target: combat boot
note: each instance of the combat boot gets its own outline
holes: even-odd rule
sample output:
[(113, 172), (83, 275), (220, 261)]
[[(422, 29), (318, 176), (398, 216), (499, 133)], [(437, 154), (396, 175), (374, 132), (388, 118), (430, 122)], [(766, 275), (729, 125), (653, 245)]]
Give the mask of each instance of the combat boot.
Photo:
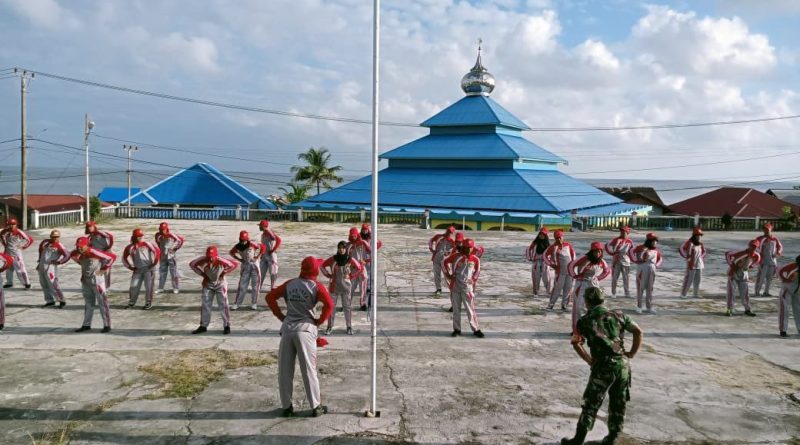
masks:
[(588, 430), (584, 427), (578, 424), (575, 435), (572, 439), (563, 438), (561, 441), (561, 445), (582, 445), (588, 432)]
[(619, 434), (619, 432), (613, 431), (609, 431), (608, 435), (602, 439), (603, 440), (599, 443), (602, 445), (613, 445), (615, 444)]

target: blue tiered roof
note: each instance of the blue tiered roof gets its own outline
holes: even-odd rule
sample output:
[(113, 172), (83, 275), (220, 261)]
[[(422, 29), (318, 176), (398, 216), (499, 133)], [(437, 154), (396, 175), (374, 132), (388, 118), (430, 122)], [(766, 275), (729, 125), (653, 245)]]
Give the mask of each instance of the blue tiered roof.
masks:
[[(494, 85), (494, 79), (482, 65), (479, 57), (476, 65), (462, 81), (462, 87), (468, 95), (420, 124), (430, 129), (430, 134), (385, 153), (380, 158), (389, 161), (389, 167), (379, 172), (379, 208), (414, 210), (426, 208), (451, 212), (516, 213), (566, 216), (575, 211), (596, 215), (625, 213), (642, 208), (624, 204), (620, 199), (558, 171), (558, 165), (568, 161), (523, 138), (522, 131), (531, 128), (489, 97)], [(371, 207), (371, 176), (367, 176), (296, 204), (291, 207), (354, 209)]]

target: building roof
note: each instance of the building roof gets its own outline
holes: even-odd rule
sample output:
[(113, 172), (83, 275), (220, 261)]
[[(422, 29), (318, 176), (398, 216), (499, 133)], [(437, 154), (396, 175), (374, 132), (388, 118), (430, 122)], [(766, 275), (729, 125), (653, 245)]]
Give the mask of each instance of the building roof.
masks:
[(664, 203), (654, 188), (650, 187), (598, 187), (602, 190), (619, 198), (626, 202), (628, 202), (637, 198), (642, 198), (653, 205), (665, 209), (669, 208)]
[[(537, 170), (458, 168), (386, 168), (379, 173), (379, 202), (381, 206), (397, 207), (462, 209), (479, 211), (564, 213), (577, 209), (619, 204), (619, 199), (556, 170)], [(371, 176), (367, 176), (308, 199), (292, 206), (308, 208), (322, 204), (344, 206), (364, 206), (369, 204), (371, 191)]]
[(800, 189), (769, 189), (766, 193), (776, 197), (791, 204), (800, 206)]
[[(104, 187), (101, 191), (97, 197), (103, 201), (114, 203), (117, 203), (123, 201), (127, 201), (128, 195), (128, 187)], [(139, 192), (141, 189), (137, 187), (131, 187), (131, 196), (132, 196)]]
[(478, 159), (493, 160), (497, 159), (512, 160), (530, 160), (543, 161), (549, 163), (565, 163), (567, 161), (520, 136), (492, 133), (471, 134), (431, 134), (389, 151), (381, 155), (381, 159), (444, 159), (451, 160)]
[(781, 200), (771, 195), (751, 188), (723, 187), (701, 195), (670, 205), (670, 209), (674, 213), (692, 216), (696, 213), (702, 216), (708, 216), (719, 217), (728, 214), (735, 217), (769, 217), (774, 218), (783, 216), (783, 207), (791, 206), (793, 212), (800, 212), (800, 207)]
[(425, 127), (441, 127), (491, 125), (497, 125), (522, 130), (530, 129), (527, 125), (488, 96), (479, 95), (475, 96), (466, 96), (420, 124)]
[[(36, 210), (40, 212), (54, 212), (80, 209), (81, 207), (85, 207), (86, 201), (84, 197), (80, 195), (51, 195), (29, 194), (27, 197), (27, 205), (30, 210)], [(21, 199), (18, 193), (13, 195), (8, 195), (0, 196), (0, 202), (7, 204), (10, 208), (17, 209), (21, 208)], [(101, 205), (106, 206), (111, 205), (106, 202), (101, 202)]]
[[(232, 207), (237, 206), (248, 207), (256, 203), (259, 208), (275, 209), (274, 205), (232, 179), (211, 165), (204, 163), (198, 163), (175, 174), (136, 194), (131, 197), (131, 202), (135, 204), (142, 204), (201, 206), (215, 206)], [(124, 199), (121, 203), (126, 203), (128, 199)]]

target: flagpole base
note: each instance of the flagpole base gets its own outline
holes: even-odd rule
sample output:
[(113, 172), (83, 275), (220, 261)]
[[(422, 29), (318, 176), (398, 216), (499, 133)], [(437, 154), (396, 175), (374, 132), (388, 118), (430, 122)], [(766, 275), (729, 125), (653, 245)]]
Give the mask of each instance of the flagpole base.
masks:
[(381, 412), (379, 411), (371, 411), (367, 410), (364, 415), (365, 415), (366, 418), (380, 418), (381, 416)]

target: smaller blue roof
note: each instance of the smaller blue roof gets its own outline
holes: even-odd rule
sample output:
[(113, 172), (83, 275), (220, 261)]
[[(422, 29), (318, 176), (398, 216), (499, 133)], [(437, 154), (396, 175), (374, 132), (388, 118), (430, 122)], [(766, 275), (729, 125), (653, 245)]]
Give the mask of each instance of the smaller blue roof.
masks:
[(522, 130), (527, 130), (531, 128), (488, 96), (479, 95), (475, 96), (466, 96), (420, 124), (425, 127), (481, 126), (489, 125), (502, 126)]
[(165, 205), (177, 204), (182, 205), (214, 206), (231, 207), (237, 206), (248, 207), (254, 204), (263, 209), (276, 209), (275, 205), (264, 199), (254, 192), (243, 186), (209, 164), (203, 163), (198, 163), (173, 175), (138, 193), (131, 198), (132, 203), (138, 203)]
[[(127, 201), (128, 195), (128, 187), (106, 187), (99, 193), (98, 197), (101, 201), (109, 203), (117, 203), (123, 201)], [(137, 187), (131, 187), (131, 196), (139, 192), (141, 189)]]
[(466, 159), (479, 160), (501, 159), (506, 160), (533, 160), (551, 163), (567, 163), (564, 159), (552, 153), (522, 137), (495, 133), (483, 133), (479, 134), (465, 134), (461, 135), (453, 134), (428, 135), (380, 155), (382, 159), (455, 159), (462, 160)]

